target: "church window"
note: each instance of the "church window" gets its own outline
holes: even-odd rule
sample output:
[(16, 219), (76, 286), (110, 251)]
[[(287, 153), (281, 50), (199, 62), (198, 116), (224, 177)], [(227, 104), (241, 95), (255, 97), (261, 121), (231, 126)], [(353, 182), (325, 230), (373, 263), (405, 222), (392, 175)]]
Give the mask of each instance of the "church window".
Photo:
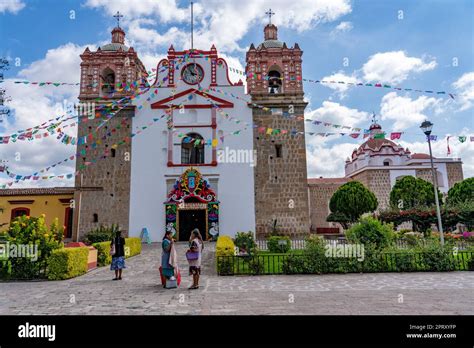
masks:
[(204, 139), (199, 134), (195, 133), (190, 133), (185, 137), (183, 139), (181, 145), (181, 164), (204, 164)]
[(111, 157), (116, 157), (116, 149), (113, 149), (112, 147), (111, 152)]
[(274, 70), (273, 70), (268, 73), (268, 79), (269, 83), (268, 88), (268, 92), (271, 94), (276, 94), (281, 93), (282, 82), (281, 75), (278, 71)]
[(282, 146), (281, 144), (277, 144), (276, 146), (275, 144), (275, 150), (277, 159), (278, 158), (282, 158)]
[(389, 166), (390, 164), (391, 163), (387, 160), (386, 159), (383, 163), (384, 166)]
[(95, 213), (93, 215), (93, 222), (96, 223), (98, 222), (98, 215), (99, 214)]
[(103, 72), (101, 78), (103, 82), (102, 83), (102, 89), (101, 89), (103, 94), (110, 94), (114, 92), (115, 78), (115, 74), (110, 68), (106, 68)]

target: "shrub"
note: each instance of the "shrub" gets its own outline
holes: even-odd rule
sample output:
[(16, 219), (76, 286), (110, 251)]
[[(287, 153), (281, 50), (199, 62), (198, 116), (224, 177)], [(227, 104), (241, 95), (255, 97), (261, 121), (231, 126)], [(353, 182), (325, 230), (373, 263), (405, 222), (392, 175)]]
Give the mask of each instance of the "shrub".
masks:
[(98, 242), (100, 243), (95, 243), (94, 242), (93, 247), (97, 249), (98, 253), (97, 262), (98, 267), (101, 267), (110, 264), (112, 259), (110, 252), (111, 242)]
[(365, 245), (372, 244), (381, 249), (390, 245), (394, 238), (393, 225), (389, 224), (383, 224), (378, 220), (374, 218), (370, 217), (365, 217), (367, 218), (362, 218), (359, 222), (346, 231), (346, 236), (348, 240), (354, 243), (361, 243)]
[[(110, 253), (111, 241), (101, 242), (92, 244), (98, 251), (98, 258), (97, 262), (99, 267), (107, 265), (111, 263), (112, 259)], [(140, 237), (131, 237), (129, 238), (125, 238), (125, 258), (131, 257), (137, 255), (141, 253), (142, 245)]]
[(48, 260), (48, 280), (60, 280), (72, 278), (86, 273), (88, 268), (88, 258), (89, 250), (85, 247), (80, 247), (76, 248), (63, 248), (54, 250)]
[(125, 255), (128, 259), (128, 257), (132, 257), (136, 255), (141, 254), (142, 247), (142, 243), (140, 238), (138, 237), (132, 237), (128, 238), (125, 238)]
[(217, 241), (216, 244), (216, 256), (233, 256), (235, 253), (235, 247), (234, 243), (230, 237), (228, 236), (219, 236)]
[(8, 265), (4, 266), (4, 272), (6, 267), (12, 278), (19, 279), (31, 279), (45, 276), (44, 272), (46, 268), (48, 258), (54, 250), (62, 247), (63, 229), (58, 227), (58, 218), (55, 219), (49, 228), (45, 222), (45, 216), (44, 214), (39, 217), (21, 216), (13, 220), (6, 234), (4, 233), (5, 241), (12, 245), (20, 245), (36, 247), (37, 254), (35, 259), (24, 257), (10, 257)]
[(118, 225), (114, 224), (110, 227), (109, 227), (101, 225), (97, 228), (93, 230), (92, 230), (85, 235), (83, 240), (86, 244), (90, 245), (94, 243), (105, 242), (110, 241), (115, 237), (116, 233), (119, 229)]
[(430, 271), (451, 271), (456, 269), (456, 266), (453, 257), (451, 248), (445, 247), (444, 248), (437, 244), (431, 244), (422, 248), (422, 259), (423, 265), (425, 270)]
[(291, 250), (291, 239), (287, 236), (270, 236), (267, 240), (267, 244), (269, 252), (274, 253), (286, 253)]
[(228, 236), (219, 236), (216, 243), (217, 272), (220, 275), (233, 275), (234, 271), (234, 265), (232, 257), (225, 257), (228, 256), (235, 256), (235, 246), (233, 240)]
[(254, 275), (258, 275), (262, 273), (264, 270), (265, 269), (264, 260), (258, 257), (258, 256), (254, 256), (250, 258), (247, 261), (248, 268), (250, 272), (250, 274)]
[(235, 246), (236, 246), (240, 249), (244, 249), (247, 251), (255, 251), (256, 247), (256, 243), (255, 241), (253, 232), (249, 231), (250, 232), (238, 232), (234, 240)]

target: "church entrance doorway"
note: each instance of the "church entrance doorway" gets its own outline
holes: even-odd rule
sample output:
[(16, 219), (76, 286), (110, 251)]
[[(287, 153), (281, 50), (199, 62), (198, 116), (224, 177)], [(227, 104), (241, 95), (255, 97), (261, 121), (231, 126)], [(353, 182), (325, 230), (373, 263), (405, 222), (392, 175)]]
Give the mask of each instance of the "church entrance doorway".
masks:
[(179, 241), (189, 241), (191, 233), (195, 228), (199, 229), (203, 239), (206, 240), (207, 238), (206, 234), (207, 230), (207, 223), (206, 210), (202, 209), (190, 210), (183, 209), (185, 210), (178, 210), (178, 222), (178, 235)]
[(219, 235), (219, 202), (217, 199), (216, 194), (198, 170), (191, 167), (186, 170), (176, 181), (169, 193), (165, 203), (165, 211), (166, 231), (172, 232), (176, 239), (180, 241), (188, 241), (192, 230), (198, 228), (203, 239), (216, 241)]

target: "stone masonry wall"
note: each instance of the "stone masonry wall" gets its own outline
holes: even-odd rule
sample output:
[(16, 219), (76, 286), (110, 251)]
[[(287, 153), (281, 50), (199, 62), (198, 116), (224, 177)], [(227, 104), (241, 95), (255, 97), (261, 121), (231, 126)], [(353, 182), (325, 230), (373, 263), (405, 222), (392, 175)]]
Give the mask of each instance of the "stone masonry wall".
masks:
[[(293, 237), (301, 237), (309, 232), (308, 186), (307, 182), (306, 149), (304, 135), (293, 136), (289, 134), (270, 135), (258, 133), (258, 128), (254, 128), (254, 146), (257, 152), (257, 164), (255, 168), (255, 196), (256, 218), (256, 235), (261, 238), (271, 233), (273, 224), (276, 219), (278, 232)], [(304, 131), (304, 120), (276, 115), (272, 115), (270, 111), (264, 111), (260, 108), (253, 108), (253, 120), (258, 126), (291, 130)], [(283, 108), (283, 111), (288, 112), (288, 106), (292, 102), (280, 94), (273, 103), (268, 103), (269, 97), (264, 100), (252, 100), (259, 105), (263, 104), (270, 107)], [(301, 102), (295, 106), (295, 115), (304, 115), (305, 103)], [(275, 145), (281, 145), (282, 157), (278, 159)]]
[(314, 231), (319, 227), (332, 227), (331, 223), (326, 221), (327, 216), (330, 214), (329, 203), (331, 198), (335, 192), (343, 183), (327, 183), (309, 184), (310, 213), (311, 230)]
[(367, 170), (361, 173), (354, 176), (353, 179), (362, 183), (370, 190), (374, 193), (377, 198), (378, 202), (378, 206), (377, 211), (383, 210), (388, 208), (389, 204), (390, 190), (391, 192), (390, 174), (389, 170), (378, 169), (376, 170)]
[(446, 164), (448, 177), (448, 182), (449, 188), (453, 187), (455, 183), (462, 181), (464, 179), (463, 174), (462, 165), (461, 161), (456, 163), (448, 163)]
[[(76, 178), (76, 187), (75, 200), (77, 209), (75, 209), (75, 240), (80, 240), (87, 232), (102, 225), (118, 224), (122, 230), (124, 236), (128, 235), (129, 221), (130, 187), (131, 163), (131, 145), (130, 141), (117, 147), (115, 151), (115, 157), (112, 156), (111, 146), (127, 138), (130, 134), (131, 120), (134, 114), (134, 109), (122, 109), (100, 129), (97, 138), (102, 142), (94, 148), (89, 144), (78, 145), (78, 151), (86, 148), (87, 154), (83, 156), (78, 156), (76, 163), (76, 170), (80, 170), (80, 166), (97, 158), (97, 162), (86, 166)], [(79, 123), (78, 136), (87, 135), (101, 123), (100, 118)], [(94, 222), (94, 214), (98, 215), (98, 222)], [(109, 154), (104, 155), (107, 149)], [(121, 129), (116, 129), (117, 125)]]

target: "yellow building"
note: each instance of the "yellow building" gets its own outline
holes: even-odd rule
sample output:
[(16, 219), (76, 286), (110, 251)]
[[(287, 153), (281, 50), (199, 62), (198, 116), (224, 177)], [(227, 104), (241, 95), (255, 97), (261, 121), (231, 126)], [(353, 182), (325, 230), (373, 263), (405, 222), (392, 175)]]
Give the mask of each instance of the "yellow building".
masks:
[(46, 214), (46, 222), (49, 226), (55, 218), (58, 218), (60, 226), (65, 226), (64, 234), (66, 238), (71, 238), (72, 234), (73, 218), (73, 206), (74, 188), (68, 187), (59, 187), (55, 188), (36, 188), (14, 189), (0, 189), (0, 232), (7, 230), (11, 221), (17, 216), (26, 215), (38, 217), (42, 214)]

